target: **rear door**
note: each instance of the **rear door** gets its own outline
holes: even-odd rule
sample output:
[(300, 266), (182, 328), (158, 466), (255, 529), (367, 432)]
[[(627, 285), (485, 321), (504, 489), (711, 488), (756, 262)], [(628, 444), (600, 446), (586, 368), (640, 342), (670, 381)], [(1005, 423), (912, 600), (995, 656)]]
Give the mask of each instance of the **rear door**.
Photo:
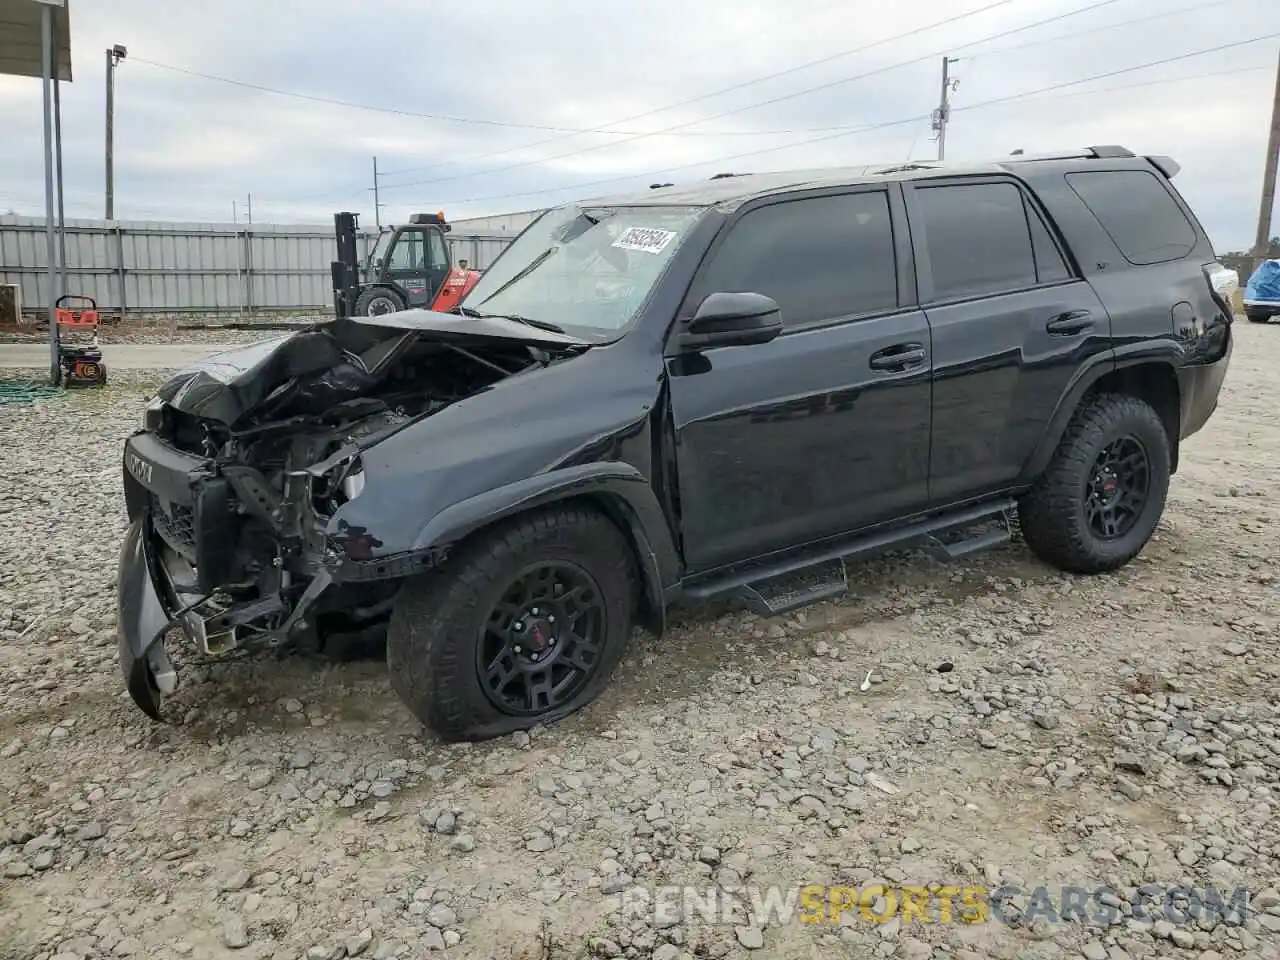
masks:
[(716, 348), (667, 358), (685, 554), (693, 574), (874, 523), (922, 507), (927, 499), (930, 398), (930, 335), (925, 317), (916, 305), (899, 187), (880, 186), (766, 200), (747, 209), (721, 233), (707, 255), (677, 318), (685, 321), (707, 295), (716, 292), (756, 292), (774, 298), (780, 305), (785, 331), (768, 344)]
[(1010, 176), (919, 181), (903, 185), (918, 273), (919, 293), (933, 336), (933, 390), (930, 497), (934, 507), (950, 504), (1013, 485), (1075, 374), (1091, 355), (1112, 350), (1110, 318), (1090, 285), (1079, 276), (1049, 220), (1031, 192)]

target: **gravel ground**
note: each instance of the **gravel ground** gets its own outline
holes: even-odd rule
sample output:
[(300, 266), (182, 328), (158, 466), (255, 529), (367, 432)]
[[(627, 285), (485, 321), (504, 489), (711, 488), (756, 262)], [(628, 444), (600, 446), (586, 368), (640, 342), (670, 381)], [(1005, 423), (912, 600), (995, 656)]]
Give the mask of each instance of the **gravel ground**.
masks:
[[(1185, 448), (1165, 519), (1145, 555), (1117, 575), (1072, 579), (1033, 561), (1019, 543), (949, 568), (912, 553), (855, 568), (851, 596), (773, 621), (709, 610), (683, 613), (662, 644), (641, 634), (607, 693), (592, 707), (550, 728), (479, 745), (447, 747), (427, 736), (393, 697), (377, 660), (330, 664), (291, 659), (188, 669), (175, 726), (150, 724), (122, 694), (114, 644), (113, 569), (123, 523), (117, 457), (155, 375), (122, 374), (108, 389), (0, 413), (0, 750), (0, 957), (416, 958), (715, 957), (1089, 958), (1280, 958), (1280, 722), (1277, 582), (1273, 570), (1280, 510), (1280, 331), (1242, 323), (1221, 410)], [(870, 921), (856, 911), (817, 925), (739, 910), (622, 910), (657, 885), (718, 886), (729, 905), (810, 884), (868, 886), (1019, 887), (989, 923)], [(1140, 886), (1251, 891), (1250, 915), (1157, 921), (1131, 906)], [(1064, 886), (1114, 888), (1113, 911), (1060, 920), (1029, 894), (1043, 886), (1058, 908)]]

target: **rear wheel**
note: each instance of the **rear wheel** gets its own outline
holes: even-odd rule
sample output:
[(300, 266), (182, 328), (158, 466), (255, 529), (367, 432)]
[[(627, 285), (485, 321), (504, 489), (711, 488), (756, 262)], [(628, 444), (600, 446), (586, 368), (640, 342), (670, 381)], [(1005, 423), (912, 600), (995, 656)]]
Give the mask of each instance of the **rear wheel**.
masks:
[(1102, 395), (1088, 400), (1077, 410), (1048, 467), (1019, 505), (1019, 518), (1024, 538), (1031, 550), (1043, 560), (1067, 572), (1091, 574), (1114, 570), (1130, 562), (1147, 544), (1164, 509), (1170, 477), (1170, 441), (1158, 413), (1143, 400), (1125, 395)]
[(635, 594), (629, 543), (606, 517), (576, 505), (543, 511), (481, 536), (440, 569), (406, 584), (394, 608), (387, 636), (387, 657), (393, 689), (420, 721), (447, 740), (479, 740), (561, 719), (597, 698), (622, 655), (632, 628)]
[(394, 291), (386, 288), (370, 288), (361, 292), (356, 300), (355, 313), (359, 316), (376, 316), (400, 311), (405, 309), (405, 304), (401, 297)]

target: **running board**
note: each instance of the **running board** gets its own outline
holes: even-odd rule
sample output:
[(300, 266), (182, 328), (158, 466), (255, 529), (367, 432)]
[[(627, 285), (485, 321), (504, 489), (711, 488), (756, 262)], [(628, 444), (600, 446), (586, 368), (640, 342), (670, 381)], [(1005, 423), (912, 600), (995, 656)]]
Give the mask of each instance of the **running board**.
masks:
[[(846, 561), (864, 560), (889, 550), (922, 548), (936, 558), (949, 562), (1001, 545), (1011, 539), (1010, 519), (1016, 509), (1015, 501), (1008, 498), (925, 519), (905, 526), (832, 541), (800, 554), (729, 570), (683, 587), (681, 594), (692, 601), (732, 599), (761, 616), (774, 616), (844, 594), (848, 586)], [(995, 520), (1002, 522), (999, 528), (956, 540), (945, 538), (974, 526)], [(797, 586), (796, 579), (811, 581)]]
[[(816, 574), (824, 565), (820, 563), (804, 570), (758, 581), (738, 587), (735, 593), (735, 599), (752, 612), (765, 617), (780, 615), (821, 601), (843, 595), (848, 589), (847, 571), (842, 558), (828, 563), (834, 564), (834, 570), (829, 570), (827, 575), (809, 583), (803, 583), (806, 574)], [(776, 581), (771, 588), (767, 585), (772, 581)]]
[(944, 562), (951, 562), (998, 547), (1011, 541), (1012, 533), (1007, 514), (1003, 526), (956, 540), (945, 541), (936, 536), (930, 537), (925, 548), (934, 558)]

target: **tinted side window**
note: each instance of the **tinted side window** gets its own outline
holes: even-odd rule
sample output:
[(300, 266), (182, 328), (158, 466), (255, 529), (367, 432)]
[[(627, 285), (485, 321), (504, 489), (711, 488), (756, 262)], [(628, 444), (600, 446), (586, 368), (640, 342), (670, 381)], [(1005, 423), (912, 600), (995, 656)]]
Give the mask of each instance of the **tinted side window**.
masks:
[(998, 294), (1034, 286), (1037, 282), (1034, 254), (1021, 192), (1014, 184), (985, 183), (915, 188), (915, 204), (924, 223), (929, 261), (932, 273), (935, 300)]
[(891, 309), (897, 307), (897, 282), (891, 218), (887, 192), (879, 191), (780, 202), (748, 212), (735, 224), (709, 262), (701, 285), (704, 292), (757, 292), (778, 301), (786, 326)]
[(1129, 262), (1141, 265), (1177, 260), (1189, 254), (1196, 244), (1195, 230), (1173, 198), (1154, 174), (1136, 170), (1115, 170), (1066, 174), (1067, 182), (1086, 205)]
[(1068, 279), (1070, 275), (1069, 269), (1053, 240), (1047, 226), (1038, 211), (1028, 203), (1026, 209), (1031, 230), (1037, 273), (1039, 282), (1046, 283)]

